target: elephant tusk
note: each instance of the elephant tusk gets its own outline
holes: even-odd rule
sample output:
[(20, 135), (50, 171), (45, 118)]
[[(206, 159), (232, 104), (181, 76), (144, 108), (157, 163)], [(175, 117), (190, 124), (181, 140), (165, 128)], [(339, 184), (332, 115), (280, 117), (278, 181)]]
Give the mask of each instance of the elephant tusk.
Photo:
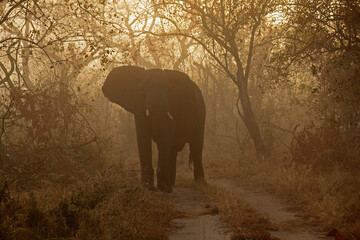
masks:
[(148, 118), (150, 114), (149, 109), (146, 109), (146, 115)]
[(170, 113), (171, 112), (167, 112), (168, 117), (172, 120), (174, 119)]

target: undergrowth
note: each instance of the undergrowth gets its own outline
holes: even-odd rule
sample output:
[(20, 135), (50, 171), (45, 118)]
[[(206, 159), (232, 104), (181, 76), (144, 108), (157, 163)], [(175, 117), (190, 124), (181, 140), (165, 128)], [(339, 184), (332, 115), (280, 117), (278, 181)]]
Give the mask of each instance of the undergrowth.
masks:
[(44, 187), (25, 192), (16, 192), (4, 184), (0, 190), (0, 240), (52, 239), (167, 239), (170, 220), (176, 216), (171, 204), (153, 193), (137, 185), (138, 180), (134, 174), (123, 172), (118, 167), (97, 173), (85, 181), (64, 185), (51, 183)]
[(217, 168), (224, 170), (218, 174), (236, 177), (239, 181), (259, 185), (275, 193), (286, 197), (293, 202), (297, 210), (301, 210), (310, 224), (318, 226), (323, 226), (324, 230), (337, 229), (344, 239), (360, 239), (360, 184), (359, 141), (353, 138), (345, 138), (341, 136), (340, 130), (333, 127), (323, 126), (317, 127), (312, 125), (295, 133), (290, 149), (278, 149), (271, 157), (264, 160), (260, 160), (254, 157), (243, 158), (236, 162), (229, 162), (228, 167), (223, 167), (224, 162), (218, 163), (212, 161), (213, 168), (217, 163)]

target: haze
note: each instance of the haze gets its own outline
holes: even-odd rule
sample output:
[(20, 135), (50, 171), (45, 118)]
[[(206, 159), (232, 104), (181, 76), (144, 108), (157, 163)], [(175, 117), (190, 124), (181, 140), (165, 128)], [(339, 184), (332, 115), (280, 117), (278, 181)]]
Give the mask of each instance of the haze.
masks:
[[(87, 0), (42, 0), (1, 0), (0, 5), (0, 239), (177, 239), (177, 221), (182, 221), (184, 234), (189, 234), (186, 226), (209, 225), (209, 232), (218, 227), (211, 223), (219, 221), (228, 227), (233, 239), (272, 239), (300, 230), (307, 234), (355, 239), (360, 239), (360, 154), (360, 1), (266, 0)], [(205, 133), (202, 160), (207, 185), (193, 183), (199, 176), (189, 162), (189, 144), (177, 155), (176, 179), (172, 194), (144, 187), (140, 180), (141, 172), (134, 115), (104, 96), (102, 87), (110, 71), (118, 66), (136, 66), (148, 69), (168, 69), (183, 72), (200, 88), (206, 105)], [(261, 208), (256, 209), (254, 192), (269, 193), (289, 202), (291, 208), (308, 217), (291, 223), (274, 218)], [(152, 157), (155, 179), (158, 165), (157, 145), (152, 142)], [(226, 239), (225, 234), (216, 230), (214, 239)], [(197, 203), (202, 209), (190, 209)], [(201, 220), (204, 215), (216, 218)], [(316, 225), (316, 230), (307, 229)]]

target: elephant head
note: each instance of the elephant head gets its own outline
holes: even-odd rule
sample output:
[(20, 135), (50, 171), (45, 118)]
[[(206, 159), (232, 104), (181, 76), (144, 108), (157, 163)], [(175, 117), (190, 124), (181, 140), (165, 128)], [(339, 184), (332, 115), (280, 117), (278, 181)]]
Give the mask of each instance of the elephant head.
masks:
[(145, 69), (140, 67), (134, 66), (121, 66), (113, 69), (108, 75), (102, 88), (104, 94), (110, 101), (119, 105), (128, 111), (136, 115), (141, 114), (144, 110), (144, 96), (140, 87), (143, 81), (143, 77), (145, 73)]
[(151, 114), (165, 114), (168, 118), (173, 119), (169, 109), (169, 93), (171, 87), (164, 71), (159, 69), (154, 69), (146, 70), (142, 67), (130, 66), (121, 66), (113, 69), (109, 74), (102, 88), (104, 95), (112, 102), (114, 102), (135, 115), (141, 115), (145, 113), (148, 117)]

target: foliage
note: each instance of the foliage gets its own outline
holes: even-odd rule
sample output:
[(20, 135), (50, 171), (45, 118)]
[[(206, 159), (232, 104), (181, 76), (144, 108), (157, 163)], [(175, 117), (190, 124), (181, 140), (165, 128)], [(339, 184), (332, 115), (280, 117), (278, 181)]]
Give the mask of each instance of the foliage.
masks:
[(312, 165), (314, 170), (320, 173), (328, 173), (337, 168), (339, 168), (345, 171), (355, 174), (359, 171), (359, 141), (360, 133), (359, 131), (353, 132), (351, 136), (342, 135), (342, 130), (337, 122), (333, 121), (324, 125), (316, 126), (312, 124), (299, 131), (294, 131), (294, 137), (291, 145), (290, 154), (293, 161), (297, 163)]
[[(96, 155), (99, 154), (96, 143), (97, 139), (95, 133), (85, 118), (82, 112), (86, 112), (86, 107), (75, 100), (73, 95), (63, 95), (56, 90), (56, 84), (52, 84), (48, 88), (44, 88), (35, 95), (21, 91), (15, 96), (11, 95), (11, 99), (2, 103), (8, 109), (2, 120), (1, 145), (1, 153), (0, 151), (2, 169), (6, 172), (7, 179), (11, 184), (16, 182), (24, 188), (27, 182), (29, 187), (35, 182), (50, 178), (54, 174), (70, 174), (80, 170), (83, 164), (96, 164)], [(82, 176), (78, 173), (78, 177)], [(88, 150), (92, 147), (91, 151)]]

